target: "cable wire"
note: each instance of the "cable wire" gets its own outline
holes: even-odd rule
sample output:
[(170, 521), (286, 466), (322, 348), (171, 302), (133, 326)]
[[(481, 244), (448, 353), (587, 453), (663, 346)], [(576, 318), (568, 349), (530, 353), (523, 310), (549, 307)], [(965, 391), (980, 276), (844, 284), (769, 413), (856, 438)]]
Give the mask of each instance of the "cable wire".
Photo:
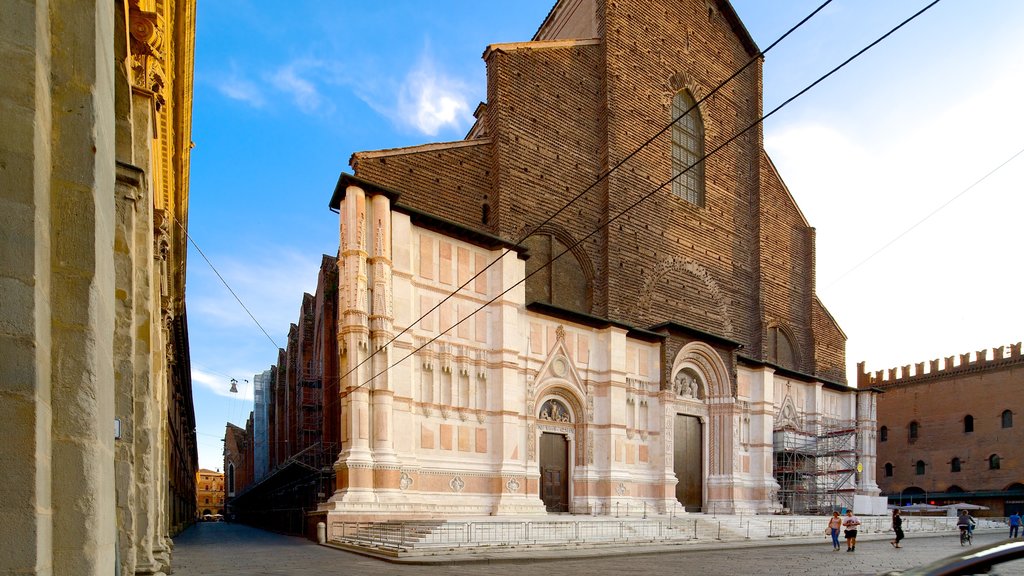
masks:
[(908, 234), (943, 209), (1007, 165), (1019, 156), (1024, 153), (1024, 147), (994, 168), (977, 180), (936, 208), (914, 224), (909, 227), (835, 279), (823, 289), (827, 290)]
[(188, 232), (184, 225), (175, 217), (172, 216), (174, 220), (182, 230), (188, 240), (196, 250), (202, 257), (227, 289), (239, 304), (246, 312), (253, 321), (260, 329), (278, 351), (280, 348), (269, 334), (242, 301), (213, 264)]

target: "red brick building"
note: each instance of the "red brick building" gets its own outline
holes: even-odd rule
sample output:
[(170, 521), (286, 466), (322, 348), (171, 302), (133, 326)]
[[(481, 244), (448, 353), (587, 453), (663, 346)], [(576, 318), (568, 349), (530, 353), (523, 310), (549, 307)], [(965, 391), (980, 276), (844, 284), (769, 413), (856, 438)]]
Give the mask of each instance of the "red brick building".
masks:
[(858, 387), (877, 387), (885, 392), (878, 397), (878, 485), (893, 503), (933, 502), (938, 505), (965, 502), (988, 506), (991, 510), (980, 514), (1001, 515), (1024, 511), (1024, 360), (1019, 343), (1008, 346), (947, 357), (921, 363), (867, 373), (863, 362), (859, 364)]
[(296, 324), (290, 325), (287, 348), (279, 351), (277, 364), (270, 368), (265, 403), (256, 408), (266, 410), (266, 438), (250, 437), (250, 444), (268, 446), (268, 469), (261, 472), (260, 481), (241, 492), (230, 504), (234, 514), (244, 521), (280, 531), (297, 533), (304, 531), (305, 515), (329, 494), (334, 482), (332, 465), (337, 456), (339, 443), (340, 404), (338, 400), (337, 345), (337, 258), (323, 255), (315, 295), (303, 294)]

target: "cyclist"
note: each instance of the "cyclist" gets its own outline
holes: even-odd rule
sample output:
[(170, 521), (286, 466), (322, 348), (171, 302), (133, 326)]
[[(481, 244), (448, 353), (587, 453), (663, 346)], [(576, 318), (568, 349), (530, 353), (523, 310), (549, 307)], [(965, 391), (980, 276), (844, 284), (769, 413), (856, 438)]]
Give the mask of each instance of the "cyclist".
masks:
[(960, 537), (961, 545), (966, 544), (972, 544), (972, 533), (975, 522), (973, 518), (969, 514), (967, 510), (961, 510), (961, 513), (957, 520), (957, 526), (960, 531)]

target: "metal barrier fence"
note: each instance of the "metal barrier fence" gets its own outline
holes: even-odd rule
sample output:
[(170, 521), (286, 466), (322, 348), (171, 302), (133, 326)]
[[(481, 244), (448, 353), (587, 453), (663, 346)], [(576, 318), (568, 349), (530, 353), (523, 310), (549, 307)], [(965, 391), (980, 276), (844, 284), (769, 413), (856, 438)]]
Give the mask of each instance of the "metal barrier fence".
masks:
[[(828, 517), (722, 516), (714, 517), (702, 516), (644, 520), (636, 519), (594, 519), (583, 521), (510, 521), (437, 522), (421, 521), (397, 522), (331, 522), (328, 540), (357, 546), (397, 550), (468, 547), (645, 542), (678, 542), (694, 540), (734, 540), (788, 537), (816, 537), (825, 535)], [(911, 517), (904, 517), (903, 526), (907, 533), (932, 532), (956, 533), (956, 517)], [(862, 535), (891, 532), (890, 517), (862, 517), (859, 530)], [(979, 528), (1001, 528), (1007, 525), (1003, 518), (979, 518)]]

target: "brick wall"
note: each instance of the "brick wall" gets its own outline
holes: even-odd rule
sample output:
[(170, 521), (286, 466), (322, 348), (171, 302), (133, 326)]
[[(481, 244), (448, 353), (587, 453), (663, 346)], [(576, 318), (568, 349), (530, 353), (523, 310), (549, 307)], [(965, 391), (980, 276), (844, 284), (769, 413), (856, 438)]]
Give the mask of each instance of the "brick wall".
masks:
[[(596, 2), (596, 26), (603, 39), (563, 40), (496, 45), (486, 50), (488, 102), (479, 120), (490, 144), (434, 149), (429, 147), (356, 154), (352, 159), (358, 175), (401, 191), (400, 202), (517, 241), (670, 121), (672, 95), (683, 86), (699, 100), (753, 56), (753, 44), (737, 24), (728, 5), (701, 1), (631, 0), (624, 2)], [(790, 367), (844, 382), (845, 336), (814, 296), (814, 235), (763, 151), (759, 126), (721, 149), (705, 163), (705, 206), (695, 206), (673, 195), (670, 184), (586, 241), (576, 254), (591, 277), (591, 314), (642, 327), (670, 321), (742, 343), (748, 356), (764, 359), (764, 333), (769, 325), (785, 325), (794, 336), (799, 365)], [(671, 178), (671, 134), (665, 133), (546, 226), (561, 239), (579, 240)], [(761, 65), (759, 61), (700, 106), (705, 129), (705, 150), (710, 152), (756, 120), (761, 114)], [(480, 218), (482, 202), (489, 201), (493, 218), (485, 227)]]
[(481, 230), (493, 229), (481, 222), (482, 205), (488, 201), (493, 181), (491, 170), (492, 144), (487, 138), (467, 146), (447, 147), (426, 146), (367, 153), (355, 153), (350, 161), (357, 176), (400, 191), (402, 204)]
[[(917, 487), (929, 492), (942, 492), (955, 485), (967, 491), (1005, 490), (1010, 484), (1021, 482), (1024, 469), (1024, 399), (1020, 394), (1024, 379), (1024, 357), (1020, 356), (1018, 347), (1018, 356), (997, 361), (966, 364), (962, 367), (911, 378), (904, 383), (899, 380), (869, 383), (885, 389), (878, 399), (878, 426), (888, 428), (888, 440), (878, 442), (878, 484), (886, 494), (893, 495), (908, 487)], [(1003, 428), (1001, 415), (1005, 409), (1012, 412), (1012, 427)], [(912, 420), (919, 423), (918, 439), (910, 440), (908, 428)], [(989, 470), (988, 457), (993, 454), (1000, 456), (1000, 469)], [(973, 416), (973, 432), (964, 432), (964, 422), (967, 415)], [(950, 463), (954, 457), (961, 459), (961, 472), (952, 472)], [(917, 475), (915, 465), (918, 460), (925, 462), (925, 474)], [(885, 463), (893, 464), (893, 476), (885, 476)]]

